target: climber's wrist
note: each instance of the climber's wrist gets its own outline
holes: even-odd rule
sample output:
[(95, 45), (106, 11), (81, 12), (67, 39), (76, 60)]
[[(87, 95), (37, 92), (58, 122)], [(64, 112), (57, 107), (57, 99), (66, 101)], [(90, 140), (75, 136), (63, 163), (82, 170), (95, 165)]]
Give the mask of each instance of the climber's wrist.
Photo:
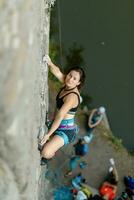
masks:
[(47, 135), (49, 137), (53, 134), (50, 132), (48, 132)]
[(47, 64), (51, 67), (55, 66), (53, 62), (51, 61)]

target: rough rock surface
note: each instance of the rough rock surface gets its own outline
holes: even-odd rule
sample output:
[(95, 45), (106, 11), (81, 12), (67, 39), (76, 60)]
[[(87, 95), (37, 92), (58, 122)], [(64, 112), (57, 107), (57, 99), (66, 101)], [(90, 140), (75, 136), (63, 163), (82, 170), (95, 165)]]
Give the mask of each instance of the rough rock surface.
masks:
[(49, 1), (49, 5), (43, 0), (35, 1), (37, 0), (0, 0), (0, 25), (1, 29), (0, 36), (0, 109), (0, 200), (6, 200), (10, 199), (17, 200), (31, 200), (38, 199), (38, 190), (39, 192), (38, 183), (40, 174), (39, 161), (40, 157), (37, 148), (37, 134), (39, 126), (43, 126), (47, 104), (47, 66), (42, 61), (42, 55), (48, 51), (49, 31), (49, 15), (50, 11), (49, 6), (51, 1)]

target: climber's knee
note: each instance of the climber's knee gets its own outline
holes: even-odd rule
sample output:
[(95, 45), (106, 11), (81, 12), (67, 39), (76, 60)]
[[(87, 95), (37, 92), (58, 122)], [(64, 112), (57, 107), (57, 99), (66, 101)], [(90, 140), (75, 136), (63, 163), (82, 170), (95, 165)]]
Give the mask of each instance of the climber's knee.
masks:
[(55, 152), (51, 152), (53, 151), (48, 148), (45, 148), (45, 146), (41, 153), (43, 157), (47, 159), (51, 159), (55, 154)]
[(56, 151), (57, 153), (57, 149), (58, 150), (64, 145), (64, 141), (60, 136), (56, 135), (54, 135), (52, 139), (48, 142), (46, 143), (42, 151), (42, 156), (48, 159), (52, 158), (55, 154)]

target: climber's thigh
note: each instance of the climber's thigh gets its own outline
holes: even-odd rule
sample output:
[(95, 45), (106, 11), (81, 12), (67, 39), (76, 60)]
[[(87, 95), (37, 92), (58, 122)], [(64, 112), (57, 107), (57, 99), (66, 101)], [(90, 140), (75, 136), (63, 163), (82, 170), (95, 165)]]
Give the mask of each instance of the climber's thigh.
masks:
[(57, 135), (56, 135), (52, 137), (50, 141), (46, 143), (43, 149), (42, 154), (44, 150), (45, 153), (46, 151), (50, 153), (51, 154), (52, 153), (53, 154), (54, 153), (64, 145), (64, 139), (61, 137)]

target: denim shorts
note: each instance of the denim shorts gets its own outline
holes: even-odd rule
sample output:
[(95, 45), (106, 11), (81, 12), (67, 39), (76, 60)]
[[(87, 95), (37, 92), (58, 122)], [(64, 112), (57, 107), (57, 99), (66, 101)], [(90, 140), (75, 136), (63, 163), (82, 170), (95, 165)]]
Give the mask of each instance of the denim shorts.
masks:
[(74, 119), (66, 119), (62, 120), (60, 125), (56, 131), (55, 130), (54, 135), (57, 135), (63, 138), (64, 142), (64, 145), (66, 145), (75, 141), (78, 131), (78, 126), (74, 123)]

